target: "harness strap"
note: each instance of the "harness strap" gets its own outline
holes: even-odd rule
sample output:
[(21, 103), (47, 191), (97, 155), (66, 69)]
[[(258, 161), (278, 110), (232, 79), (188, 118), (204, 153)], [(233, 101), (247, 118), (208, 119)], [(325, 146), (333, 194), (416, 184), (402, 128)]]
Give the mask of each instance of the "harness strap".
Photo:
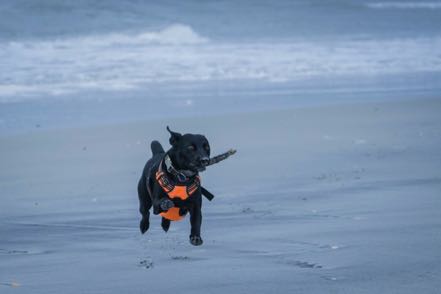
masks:
[[(197, 191), (198, 188), (201, 188), (201, 192), (210, 202), (214, 197), (214, 195), (204, 188), (201, 185), (200, 177), (197, 174), (191, 182), (183, 183), (178, 185), (173, 179), (171, 179), (163, 169), (164, 157), (159, 163), (158, 168), (155, 174), (155, 178), (158, 183), (170, 199), (178, 199), (185, 200)], [(165, 218), (173, 221), (177, 221), (182, 220), (185, 214), (181, 215), (179, 207), (173, 207), (166, 211), (159, 214)], [(153, 165), (149, 172), (146, 185), (150, 195), (152, 195), (150, 184), (151, 170), (157, 165)]]
[(201, 191), (202, 195), (208, 199), (210, 201), (212, 201), (213, 200), (215, 196), (210, 192), (203, 187), (201, 185)]
[(165, 172), (164, 173), (160, 167), (156, 173), (156, 179), (158, 183), (162, 188), (166, 192), (170, 198), (179, 198), (185, 200), (195, 192), (200, 186), (200, 177), (196, 176), (190, 184), (178, 185), (172, 181), (167, 176)]

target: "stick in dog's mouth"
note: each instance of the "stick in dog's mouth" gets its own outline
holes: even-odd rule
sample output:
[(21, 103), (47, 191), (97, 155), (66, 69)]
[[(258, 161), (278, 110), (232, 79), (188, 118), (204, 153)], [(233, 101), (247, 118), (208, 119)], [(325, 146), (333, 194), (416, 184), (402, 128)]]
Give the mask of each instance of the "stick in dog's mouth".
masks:
[(209, 162), (204, 166), (209, 166), (217, 163), (226, 159), (237, 152), (237, 150), (233, 149), (231, 149), (226, 152), (218, 155), (214, 157), (210, 158)]

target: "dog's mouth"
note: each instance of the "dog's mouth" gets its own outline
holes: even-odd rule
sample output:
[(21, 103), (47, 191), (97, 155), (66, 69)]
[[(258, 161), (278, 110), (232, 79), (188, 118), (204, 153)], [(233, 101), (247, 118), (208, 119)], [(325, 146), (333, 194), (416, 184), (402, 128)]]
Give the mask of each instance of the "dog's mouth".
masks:
[(205, 166), (201, 166), (197, 168), (198, 173), (199, 172), (202, 172), (206, 170), (206, 167)]
[(193, 163), (189, 165), (190, 169), (194, 171), (201, 172), (205, 171), (206, 170), (206, 166), (200, 163), (198, 164)]

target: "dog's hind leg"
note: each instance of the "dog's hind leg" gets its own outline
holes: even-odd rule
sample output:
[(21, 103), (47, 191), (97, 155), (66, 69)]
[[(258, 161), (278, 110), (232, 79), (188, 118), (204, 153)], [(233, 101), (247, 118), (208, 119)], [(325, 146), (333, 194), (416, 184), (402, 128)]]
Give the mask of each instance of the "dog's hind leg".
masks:
[(139, 210), (142, 216), (142, 218), (140, 222), (140, 230), (143, 235), (149, 228), (149, 219), (150, 213), (149, 211), (152, 205), (152, 201), (149, 194), (148, 195), (145, 176), (144, 178), (144, 174), (139, 181), (138, 184), (139, 209)]
[(170, 224), (171, 223), (170, 220), (166, 219), (167, 218), (162, 217), (161, 226), (166, 233), (169, 230)]

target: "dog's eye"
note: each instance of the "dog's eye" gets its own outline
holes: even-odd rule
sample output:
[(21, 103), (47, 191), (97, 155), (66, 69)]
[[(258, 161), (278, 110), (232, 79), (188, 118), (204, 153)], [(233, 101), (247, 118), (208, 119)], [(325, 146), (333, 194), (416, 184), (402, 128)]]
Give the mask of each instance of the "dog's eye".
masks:
[(196, 150), (196, 147), (193, 145), (188, 145), (187, 148), (188, 150), (192, 151)]
[(208, 151), (210, 149), (209, 145), (205, 143), (203, 146), (206, 151)]

